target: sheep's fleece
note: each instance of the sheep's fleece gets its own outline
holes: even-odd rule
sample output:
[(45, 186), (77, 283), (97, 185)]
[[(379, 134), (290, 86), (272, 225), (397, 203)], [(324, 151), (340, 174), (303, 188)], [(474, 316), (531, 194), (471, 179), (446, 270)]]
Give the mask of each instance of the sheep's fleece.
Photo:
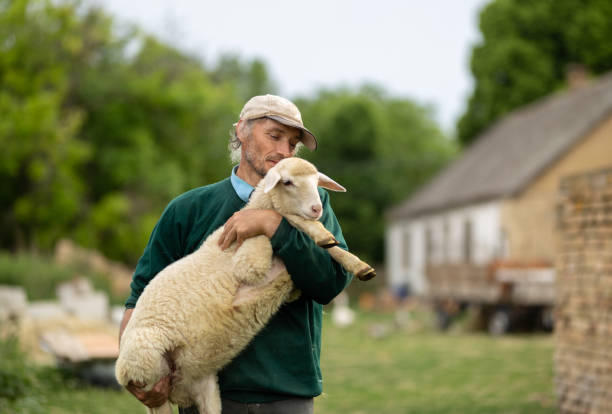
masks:
[[(235, 243), (224, 251), (219, 248), (218, 239), (222, 231), (222, 227), (211, 234), (198, 250), (169, 265), (151, 280), (143, 292), (138, 301), (121, 339), (119, 356), (116, 365), (116, 376), (120, 384), (125, 386), (131, 381), (146, 384), (144, 390), (150, 390), (156, 382), (171, 373), (170, 363), (174, 365), (174, 377), (169, 400), (181, 406), (197, 405), (200, 414), (220, 414), (221, 406), (216, 373), (233, 359), (264, 326), (284, 302), (297, 297), (290, 277), (281, 261), (273, 256), (269, 239), (265, 235), (248, 239), (237, 249)], [(274, 208), (294, 225), (309, 234), (319, 246), (333, 247), (335, 240), (318, 220), (321, 211), (311, 207), (319, 200), (317, 185), (336, 191), (345, 191), (343, 187), (317, 171), (313, 165), (298, 158), (288, 158), (276, 164), (260, 182), (245, 208)], [(333, 257), (347, 269), (363, 279), (374, 276), (373, 269), (349, 253), (335, 246), (329, 250)], [(171, 405), (167, 402), (157, 409), (148, 409), (150, 413), (172, 413)]]

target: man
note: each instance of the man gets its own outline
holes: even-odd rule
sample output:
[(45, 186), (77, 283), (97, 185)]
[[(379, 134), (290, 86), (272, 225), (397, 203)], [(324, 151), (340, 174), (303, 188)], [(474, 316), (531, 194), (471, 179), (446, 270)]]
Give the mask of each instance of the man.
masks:
[[(225, 228), (218, 244), (225, 250), (235, 241), (239, 243), (250, 237), (263, 234), (270, 238), (274, 254), (282, 259), (295, 285), (303, 293), (298, 300), (284, 305), (244, 351), (218, 374), (224, 414), (245, 413), (279, 413), (304, 414), (313, 412), (313, 397), (323, 392), (319, 362), (320, 354), (322, 305), (328, 303), (350, 283), (352, 275), (347, 272), (305, 234), (291, 226), (283, 217), (273, 210), (240, 210), (247, 202), (252, 190), (269, 169), (281, 160), (294, 155), (301, 144), (314, 151), (318, 144), (313, 134), (304, 127), (298, 108), (288, 100), (277, 96), (266, 95), (253, 97), (246, 103), (234, 128), (234, 135), (230, 146), (239, 157), (240, 163), (225, 180), (189, 191), (173, 200), (166, 208), (155, 228), (133, 275), (132, 290), (120, 329), (120, 336), (130, 317), (137, 300), (147, 283), (164, 267), (197, 249), (210, 233), (225, 223)], [(172, 380), (171, 375), (159, 381), (151, 391), (145, 393), (140, 384), (130, 384), (127, 389), (147, 406), (157, 407), (167, 399)], [(321, 221), (346, 250), (346, 245), (339, 225), (329, 203), (329, 195), (320, 188), (323, 211)], [(185, 414), (196, 414), (198, 409), (192, 407), (179, 410)]]

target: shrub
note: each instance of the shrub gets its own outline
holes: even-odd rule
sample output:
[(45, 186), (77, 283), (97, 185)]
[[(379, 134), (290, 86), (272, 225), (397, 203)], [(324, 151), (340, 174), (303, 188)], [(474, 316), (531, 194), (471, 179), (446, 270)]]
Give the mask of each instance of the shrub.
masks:
[(91, 280), (95, 288), (107, 293), (112, 304), (123, 304), (126, 297), (119, 297), (113, 294), (109, 279), (105, 276), (92, 271), (84, 266), (61, 266), (57, 264), (49, 257), (43, 255), (28, 253), (12, 254), (0, 251), (0, 284), (24, 287), (29, 300), (43, 300), (55, 298), (55, 289), (58, 284), (68, 281), (78, 276), (86, 277)]
[(18, 340), (12, 335), (0, 339), (0, 377), (0, 412), (10, 414), (14, 413), (27, 414), (46, 414), (45, 404), (46, 400), (45, 395), (52, 389), (57, 388), (61, 381), (61, 374), (53, 367), (39, 367), (29, 363), (27, 357), (20, 348)]

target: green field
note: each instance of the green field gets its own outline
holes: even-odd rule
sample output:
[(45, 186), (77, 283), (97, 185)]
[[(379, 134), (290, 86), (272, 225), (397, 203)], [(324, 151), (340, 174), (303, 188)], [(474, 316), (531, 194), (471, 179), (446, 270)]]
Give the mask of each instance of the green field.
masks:
[(348, 414), (368, 413), (469, 414), (543, 414), (555, 412), (552, 376), (553, 339), (550, 335), (493, 337), (483, 334), (441, 334), (417, 328), (391, 331), (382, 339), (373, 339), (368, 333), (368, 327), (375, 323), (381, 325), (381, 321), (371, 317), (363, 318), (359, 323), (347, 329), (338, 331), (328, 326), (324, 333), (322, 364), (324, 379), (324, 395), (316, 399), (316, 413), (321, 414), (343, 413)]
[[(339, 329), (332, 326), (327, 313), (325, 318), (322, 366), (324, 378), (324, 394), (316, 399), (315, 410), (316, 414), (356, 414), (360, 413), (477, 414), (543, 414), (555, 412), (552, 377), (553, 338), (545, 335), (525, 336), (490, 337), (484, 334), (436, 333), (422, 327), (423, 323), (413, 323), (402, 329), (393, 328), (392, 317), (381, 315), (360, 315), (357, 323), (349, 328)], [(60, 388), (56, 385), (40, 395), (37, 401), (21, 401), (10, 413), (49, 413), (53, 414), (76, 413), (90, 414), (123, 413), (144, 413), (138, 402), (126, 392), (85, 389), (74, 386)], [(375, 328), (383, 335), (377, 339), (369, 333)]]

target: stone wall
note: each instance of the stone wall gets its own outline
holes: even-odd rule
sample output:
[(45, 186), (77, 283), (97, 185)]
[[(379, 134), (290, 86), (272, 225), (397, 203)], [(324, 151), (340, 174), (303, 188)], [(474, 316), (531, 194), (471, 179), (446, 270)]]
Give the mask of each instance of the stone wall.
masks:
[(555, 329), (556, 348), (555, 357), (555, 382), (558, 398), (559, 412), (563, 414), (597, 414), (612, 413), (612, 167), (592, 173), (567, 177), (561, 181), (557, 214), (557, 225), (559, 232), (559, 247), (557, 257), (557, 301)]

